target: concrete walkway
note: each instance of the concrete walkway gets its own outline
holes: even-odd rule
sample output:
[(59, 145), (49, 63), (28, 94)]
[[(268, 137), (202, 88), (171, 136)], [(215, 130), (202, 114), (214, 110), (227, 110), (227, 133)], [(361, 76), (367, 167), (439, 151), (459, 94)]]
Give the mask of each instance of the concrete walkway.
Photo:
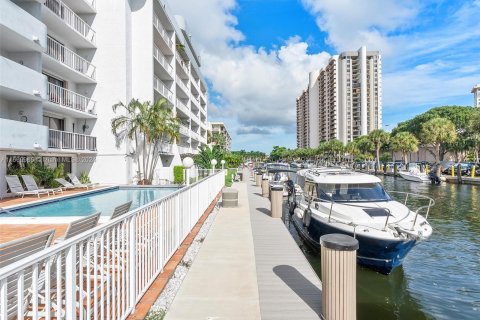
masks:
[(221, 208), (205, 240), (169, 310), (165, 319), (173, 319), (177, 320), (186, 319), (260, 319), (260, 311), (253, 241), (248, 203), (246, 183), (236, 183), (232, 186), (239, 191), (239, 206), (235, 208)]

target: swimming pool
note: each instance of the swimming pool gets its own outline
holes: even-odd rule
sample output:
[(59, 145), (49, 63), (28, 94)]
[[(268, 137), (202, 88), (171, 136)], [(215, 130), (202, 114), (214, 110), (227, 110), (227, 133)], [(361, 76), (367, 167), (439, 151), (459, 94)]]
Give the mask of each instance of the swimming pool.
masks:
[(63, 217), (77, 217), (86, 216), (100, 211), (102, 216), (110, 216), (115, 207), (132, 200), (131, 210), (175, 192), (179, 188), (127, 187), (115, 187), (107, 190), (95, 192), (57, 200), (51, 201), (17, 209), (8, 209), (8, 212), (4, 212), (0, 213), (0, 218), (16, 218)]

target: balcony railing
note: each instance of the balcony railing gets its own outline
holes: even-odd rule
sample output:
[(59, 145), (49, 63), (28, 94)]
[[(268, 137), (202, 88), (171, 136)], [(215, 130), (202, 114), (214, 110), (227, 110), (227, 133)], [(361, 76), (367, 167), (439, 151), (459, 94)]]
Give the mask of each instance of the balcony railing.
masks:
[(48, 99), (49, 101), (78, 111), (87, 112), (94, 115), (95, 114), (96, 101), (59, 86), (52, 83), (48, 83), (47, 92)]
[(176, 102), (176, 107), (181, 110), (187, 115), (189, 114), (189, 109), (181, 100), (177, 98)]
[[(65, 22), (65, 23), (78, 32), (89, 41), (95, 44), (95, 31), (83, 20), (77, 15), (67, 6), (63, 2), (59, 0), (45, 0), (44, 5), (51, 11)], [(93, 5), (95, 5), (94, 2), (93, 0)]]
[(180, 125), (179, 130), (180, 133), (189, 137), (190, 135), (190, 130), (187, 126), (183, 125)]
[(49, 129), (49, 148), (59, 149), (80, 150), (96, 151), (97, 149), (96, 137), (87, 135), (70, 132)]
[(166, 87), (163, 83), (158, 77), (154, 76), (154, 89), (158, 91), (158, 92), (169, 100), (173, 103), (173, 93), (168, 89)]
[(190, 154), (192, 153), (192, 149), (190, 147), (182, 146), (178, 146), (178, 150), (180, 154)]
[(153, 55), (158, 62), (165, 68), (170, 75), (173, 75), (173, 68), (167, 61), (165, 57), (162, 53), (158, 48), (157, 46), (154, 46), (153, 53)]
[(173, 51), (173, 43), (168, 34), (168, 33), (163, 26), (159, 19), (156, 15), (154, 15), (153, 20), (153, 24), (161, 36), (167, 44), (169, 48)]
[(95, 80), (95, 74), (96, 68), (92, 64), (69, 49), (54, 39), (48, 36), (47, 43), (47, 49), (46, 53), (50, 56), (56, 60), (69, 67), (85, 75), (90, 78)]
[(189, 67), (187, 63), (181, 58), (180, 53), (179, 54), (177, 50), (175, 57), (176, 57), (176, 59), (184, 71), (188, 76), (189, 73)]
[(189, 92), (187, 87), (184, 83), (180, 77), (176, 76), (176, 82), (180, 87), (183, 91), (184, 89), (184, 91), (187, 96)]
[(39, 319), (126, 319), (135, 309), (136, 303), (142, 298), (153, 282), (162, 272), (167, 263), (177, 250), (199, 220), (212, 204), (224, 186), (225, 174), (223, 170), (213, 174), (210, 170), (203, 172), (208, 176), (189, 186), (182, 188), (171, 194), (156, 200), (97, 226), (92, 229), (35, 253), (15, 261), (15, 254), (20, 255), (20, 251), (13, 253), (12, 263), (0, 267), (0, 296), (2, 300), (0, 311), (0, 319), (22, 319), (26, 318)]

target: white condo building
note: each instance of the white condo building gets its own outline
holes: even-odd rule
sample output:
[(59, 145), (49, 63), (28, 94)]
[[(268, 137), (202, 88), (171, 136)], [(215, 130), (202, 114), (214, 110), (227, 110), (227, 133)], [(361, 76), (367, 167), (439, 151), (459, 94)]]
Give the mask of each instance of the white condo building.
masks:
[(212, 135), (214, 133), (218, 133), (222, 134), (225, 138), (225, 149), (230, 152), (231, 148), (232, 139), (226, 127), (224, 122), (208, 122), (208, 134)]
[[(368, 134), (372, 130), (380, 128), (382, 123), (381, 66), (381, 56), (378, 51), (367, 51), (365, 47), (361, 47), (358, 51), (348, 51), (332, 57), (324, 68), (310, 73), (308, 87), (297, 100), (297, 146), (315, 148), (323, 141), (338, 139), (344, 143), (348, 142), (359, 136)], [(305, 110), (308, 110), (308, 116), (305, 115)]]
[(130, 183), (135, 175), (135, 160), (130, 156), (133, 147), (127, 142), (117, 148), (111, 131), (112, 105), (119, 102), (128, 103), (132, 98), (153, 102), (161, 98), (168, 100), (174, 113), (182, 120), (178, 144), (162, 146), (160, 167), (170, 167), (181, 162), (181, 154), (195, 154), (199, 147), (207, 143), (207, 87), (200, 70), (201, 61), (192, 43), (185, 20), (179, 16), (173, 16), (168, 7), (161, 0), (46, 0), (40, 1), (18, 0), (0, 0), (0, 195), (6, 191), (5, 176), (8, 167), (12, 162), (25, 161), (33, 152), (52, 167), (64, 162), (65, 171), (77, 174), (86, 171), (93, 181), (108, 183)]
[(475, 94), (474, 95), (474, 107), (480, 107), (480, 84), (476, 84), (472, 89), (471, 93)]

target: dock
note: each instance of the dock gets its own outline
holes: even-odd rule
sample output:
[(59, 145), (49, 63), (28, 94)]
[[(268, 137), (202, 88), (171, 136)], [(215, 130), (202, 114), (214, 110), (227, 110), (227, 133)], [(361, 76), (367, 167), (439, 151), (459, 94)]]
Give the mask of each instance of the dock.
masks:
[(321, 282), (281, 220), (269, 217), (270, 207), (269, 199), (261, 197), (260, 187), (255, 187), (249, 172), (244, 170), (244, 182), (236, 182), (232, 187), (239, 191), (239, 205), (235, 208), (221, 208), (200, 250), (164, 319), (320, 319), (321, 305)]

